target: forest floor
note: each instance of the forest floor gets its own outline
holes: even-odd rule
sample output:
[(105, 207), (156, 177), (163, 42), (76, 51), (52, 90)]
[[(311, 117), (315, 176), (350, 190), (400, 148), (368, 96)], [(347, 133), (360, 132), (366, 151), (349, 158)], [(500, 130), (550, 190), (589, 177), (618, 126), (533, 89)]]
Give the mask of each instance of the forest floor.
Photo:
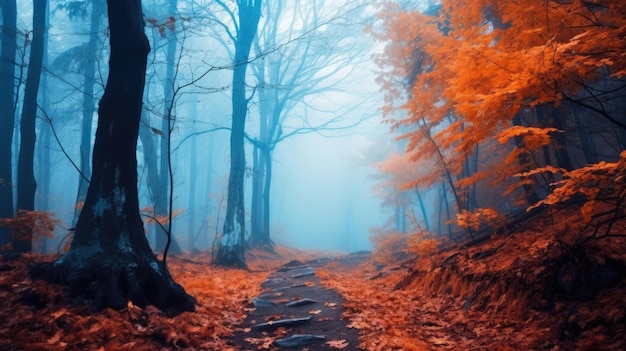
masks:
[[(589, 231), (576, 211), (538, 215), (507, 231), (492, 235), (489, 241), (463, 246), (443, 243), (437, 253), (415, 258), (404, 252), (401, 262), (374, 252), (339, 255), (277, 247), (275, 255), (257, 251), (248, 252), (249, 272), (210, 265), (210, 254), (188, 254), (168, 260), (171, 274), (199, 303), (196, 312), (169, 317), (149, 306), (143, 309), (130, 304), (123, 310), (90, 311), (87, 302), (68, 298), (64, 287), (29, 278), (28, 269), (38, 262), (52, 260), (57, 257), (30, 254), (11, 260), (0, 260), (0, 350), (283, 350), (275, 341), (299, 334), (312, 343), (291, 349), (303, 350), (626, 350), (626, 237), (589, 238)], [(626, 223), (614, 223), (611, 231), (625, 233)], [(282, 325), (288, 319), (296, 325)], [(296, 302), (296, 306), (286, 307), (289, 302)]]

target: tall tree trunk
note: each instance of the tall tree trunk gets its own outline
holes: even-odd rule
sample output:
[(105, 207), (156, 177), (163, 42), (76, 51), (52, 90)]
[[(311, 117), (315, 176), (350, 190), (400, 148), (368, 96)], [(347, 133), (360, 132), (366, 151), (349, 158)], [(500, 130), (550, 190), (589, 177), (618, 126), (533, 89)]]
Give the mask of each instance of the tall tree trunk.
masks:
[(430, 226), (425, 204), (423, 200), (423, 198), (420, 191), (418, 187), (415, 187), (415, 191), (422, 216), (424, 220), (425, 226), (427, 231), (430, 231)]
[[(252, 178), (251, 205), (250, 214), (251, 212), (250, 221), (250, 235), (248, 243), (251, 247), (256, 247), (256, 244), (259, 239), (263, 224), (262, 222), (263, 218), (262, 186), (264, 175), (265, 163), (262, 163), (260, 159), (261, 150), (259, 145), (253, 145)], [(263, 123), (262, 116), (261, 118), (261, 123)]]
[[(523, 187), (525, 197), (529, 205), (533, 204), (539, 201), (539, 197), (537, 193), (533, 187), (527, 184), (524, 184)], [(530, 160), (529, 155), (525, 152), (521, 152), (517, 157), (519, 165), (522, 167), (522, 171), (526, 171), (530, 169)], [(521, 115), (522, 111), (521, 113), (516, 114), (512, 120), (513, 125), (520, 126), (522, 125)], [(514, 139), (516, 146), (521, 148), (524, 147), (522, 137), (515, 137)]]
[(581, 147), (587, 164), (592, 164), (598, 162), (597, 154), (594, 141), (589, 130), (586, 120), (582, 118), (582, 114), (579, 109), (573, 108), (572, 112), (574, 117), (575, 124), (579, 139), (581, 143)]
[[(159, 191), (158, 186), (158, 177), (159, 179), (158, 168), (156, 163), (157, 157), (156, 148), (149, 121), (148, 114), (144, 108), (142, 111), (140, 125), (139, 136), (143, 149), (143, 153), (144, 168), (146, 173), (146, 187), (148, 189), (150, 200), (154, 206), (155, 193)], [(156, 238), (157, 232), (156, 227), (158, 227), (157, 223), (153, 223), (148, 226), (148, 231), (147, 235), (152, 238), (152, 242), (156, 247)]]
[(230, 169), (228, 191), (227, 207), (223, 233), (220, 242), (216, 263), (221, 265), (247, 268), (244, 254), (245, 226), (244, 187), (245, 163), (244, 136), (248, 102), (245, 80), (251, 45), (256, 35), (261, 12), (261, 0), (246, 1), (238, 1), (239, 27), (235, 44), (235, 57), (232, 88), (232, 126), (230, 140)]
[[(249, 242), (250, 246), (274, 253), (274, 244), (270, 236), (270, 196), (272, 177), (272, 154), (280, 135), (277, 131), (280, 115), (285, 102), (280, 100), (276, 89), (267, 89), (263, 88), (258, 91), (259, 111), (259, 145), (255, 145), (254, 151), (255, 161), (253, 165), (251, 222), (251, 229)], [(279, 70), (274, 63), (267, 65), (264, 61), (257, 65), (256, 75), (261, 87), (266, 87), (266, 72), (272, 84), (279, 84), (278, 76)]]
[(188, 249), (191, 251), (195, 251), (196, 229), (196, 193), (198, 189), (197, 175), (198, 169), (197, 154), (197, 137), (192, 137), (190, 157), (191, 161), (190, 169), (189, 190), (189, 199), (188, 206), (189, 218), (187, 232), (188, 230)]
[[(51, 129), (47, 119), (45, 121), (39, 123), (39, 132), (40, 140), (38, 144), (38, 183), (39, 195), (36, 207), (41, 211), (49, 211), (49, 195), (51, 170), (50, 153)], [(41, 87), (40, 98), (42, 109), (47, 112), (49, 103), (48, 95), (49, 85), (48, 74), (43, 72), (41, 78)], [(47, 30), (44, 35), (44, 53), (42, 63), (43, 67), (48, 67), (49, 58), (48, 49), (49, 38)], [(48, 252), (48, 236), (43, 236), (40, 240), (39, 251), (44, 254)], [(50, 10), (46, 11), (46, 28), (49, 28), (50, 18)]]
[[(559, 168), (564, 168), (569, 171), (573, 169), (572, 162), (568, 150), (568, 143), (566, 133), (554, 133), (553, 138), (556, 144), (555, 152)], [(559, 109), (551, 105), (548, 108), (552, 118), (554, 127), (560, 130), (564, 130), (567, 128), (566, 124), (567, 108), (563, 104)]]
[[(77, 203), (84, 203), (87, 192), (88, 180), (91, 175), (91, 169), (90, 165), (93, 115), (95, 111), (95, 103), (94, 90), (96, 75), (96, 60), (89, 60), (84, 67), (84, 78), (82, 116), (82, 122), (80, 146), (80, 161), (81, 174), (79, 177), (79, 186), (77, 196)], [(104, 5), (103, 0), (93, 0), (90, 18), (90, 37), (86, 49), (89, 57), (97, 57), (97, 52), (99, 40), (100, 21), (103, 15)], [(75, 220), (77, 219), (78, 213), (75, 213)]]
[(153, 255), (143, 231), (143, 224), (139, 211), (136, 151), (148, 53), (150, 49), (143, 27), (143, 20), (140, 0), (108, 0), (108, 9), (111, 49), (109, 77), (98, 111), (99, 115), (93, 154), (93, 172), (84, 206), (80, 214), (70, 250), (53, 264), (51, 272), (47, 272), (47, 265), (42, 267), (45, 273), (51, 273), (53, 279), (70, 284), (72, 294), (86, 295), (97, 309), (109, 307), (117, 309), (125, 308), (129, 300), (141, 307), (151, 304), (169, 313), (195, 310), (194, 299), (187, 294), (182, 287), (174, 282), (165, 265)]
[(446, 207), (444, 208), (446, 215), (446, 220), (445, 222), (447, 226), (449, 239), (450, 238), (451, 240), (453, 235), (452, 230), (451, 221), (452, 219), (450, 211), (447, 193), (446, 184), (445, 182), (442, 182), (442, 206)]
[[(2, 26), (0, 56), (0, 167), (0, 219), (12, 217), (14, 213), (12, 170), (12, 145), (15, 120), (15, 60), (17, 48), (16, 43), (16, 0), (1, 0), (0, 9), (2, 16)], [(0, 227), (0, 250), (11, 241), (11, 233), (9, 229)]]
[(270, 201), (271, 197), (270, 195), (272, 179), (272, 150), (268, 148), (265, 152), (266, 152), (266, 156), (264, 158), (265, 164), (265, 176), (263, 190), (263, 225), (261, 235), (261, 242), (263, 243), (263, 247), (268, 251), (273, 252), (273, 243), (270, 237)]
[[(33, 36), (30, 54), (20, 128), (20, 146), (18, 164), (17, 209), (30, 211), (34, 210), (35, 195), (37, 187), (34, 174), (34, 158), (36, 135), (37, 100), (44, 52), (44, 38), (46, 19), (46, 12), (47, 0), (33, 0)], [(19, 252), (26, 252), (32, 250), (32, 231), (26, 231), (23, 236), (14, 238), (14, 251)]]
[[(160, 138), (159, 172), (158, 189), (155, 193), (154, 202), (154, 214), (159, 218), (168, 218), (172, 210), (169, 205), (171, 201), (170, 197), (171, 187), (173, 186), (170, 171), (170, 148), (171, 134), (174, 127), (175, 117), (174, 87), (175, 83), (175, 71), (177, 47), (177, 38), (175, 30), (166, 29), (166, 34), (167, 40), (166, 65), (166, 77), (163, 83), (164, 98), (163, 99), (163, 116), (161, 130), (163, 134)], [(181, 254), (182, 250), (175, 239), (172, 235), (172, 223), (169, 221), (161, 226), (156, 226), (156, 251), (164, 251), (169, 246), (168, 250), (175, 254)], [(170, 0), (168, 4), (168, 11), (171, 16), (175, 16), (177, 12), (177, 0)]]

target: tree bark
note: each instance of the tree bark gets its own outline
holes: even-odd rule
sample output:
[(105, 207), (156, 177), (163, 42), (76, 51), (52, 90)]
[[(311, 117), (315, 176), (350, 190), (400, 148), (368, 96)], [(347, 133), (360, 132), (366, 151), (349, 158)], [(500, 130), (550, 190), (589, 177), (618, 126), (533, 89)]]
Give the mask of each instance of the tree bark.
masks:
[[(37, 185), (34, 174), (34, 158), (36, 135), (37, 100), (44, 52), (44, 40), (47, 0), (42, 1), (33, 0), (33, 34), (25, 90), (20, 128), (20, 148), (18, 158), (17, 210), (34, 211), (35, 194)], [(13, 247), (16, 252), (26, 252), (32, 250), (32, 231), (26, 231), (24, 236), (14, 237)]]
[(232, 127), (230, 141), (230, 169), (228, 191), (227, 207), (223, 233), (220, 242), (216, 263), (220, 265), (247, 268), (244, 254), (245, 226), (244, 188), (245, 162), (244, 135), (248, 103), (245, 80), (251, 46), (257, 31), (261, 10), (261, 0), (252, 1), (237, 1), (239, 14), (239, 26), (235, 46), (235, 56), (232, 91)]
[[(163, 90), (164, 94), (163, 103), (163, 116), (161, 126), (162, 135), (160, 136), (159, 179), (159, 187), (154, 199), (154, 211), (156, 217), (163, 218), (167, 218), (171, 210), (168, 205), (171, 182), (169, 174), (170, 164), (170, 147), (171, 133), (173, 129), (175, 108), (174, 97), (175, 71), (177, 47), (177, 41), (176, 32), (173, 30), (166, 29), (165, 36), (167, 40), (166, 53), (166, 76), (163, 82)], [(165, 230), (171, 227), (172, 223), (167, 222), (163, 227), (157, 226), (156, 231), (156, 251), (163, 252), (168, 245), (168, 241), (173, 239), (171, 236), (171, 230)], [(168, 3), (168, 11), (170, 16), (174, 16), (177, 10), (177, 0), (170, 0)], [(178, 254), (183, 252), (177, 244), (172, 247), (173, 253)]]
[[(0, 2), (0, 10), (2, 14), (2, 26), (0, 56), (0, 166), (0, 219), (12, 217), (14, 213), (13, 196), (12, 171), (12, 146), (15, 118), (15, 113), (14, 106), (15, 94), (14, 90), (15, 82), (16, 30), (16, 18), (17, 16), (15, 0), (4, 0)], [(11, 231), (7, 228), (0, 228), (0, 250), (11, 241)]]
[[(77, 196), (77, 203), (84, 203), (86, 197), (88, 185), (87, 179), (91, 176), (91, 168), (90, 164), (93, 115), (95, 111), (95, 104), (94, 89), (96, 77), (96, 63), (94, 59), (93, 61), (86, 62), (84, 69), (84, 76), (81, 137), (80, 146), (80, 161), (81, 174), (79, 177), (79, 186)], [(97, 51), (99, 39), (100, 22), (103, 15), (104, 5), (103, 0), (93, 0), (90, 21), (90, 37), (87, 46), (87, 54), (93, 57), (97, 57)], [(75, 214), (75, 220), (77, 220), (78, 209)]]
[(98, 111), (99, 117), (93, 153), (93, 171), (84, 206), (79, 216), (70, 250), (54, 264), (50, 272), (52, 279), (69, 284), (73, 295), (84, 295), (92, 300), (93, 306), (97, 309), (109, 307), (119, 309), (126, 307), (128, 300), (141, 307), (150, 304), (171, 314), (195, 310), (195, 301), (171, 277), (165, 265), (155, 257), (148, 244), (139, 210), (137, 183), (137, 166), (136, 151), (149, 44), (144, 32), (141, 4), (140, 0), (108, 0), (108, 9), (111, 49), (109, 77)]

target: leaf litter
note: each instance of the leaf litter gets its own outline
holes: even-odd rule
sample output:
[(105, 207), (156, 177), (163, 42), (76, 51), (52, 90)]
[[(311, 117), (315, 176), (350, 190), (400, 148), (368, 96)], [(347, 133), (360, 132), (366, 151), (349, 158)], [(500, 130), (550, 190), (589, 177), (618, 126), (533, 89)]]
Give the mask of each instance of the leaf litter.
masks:
[[(360, 345), (353, 345), (330, 334), (322, 346), (327, 349), (404, 350), (448, 350), (467, 349), (490, 350), (570, 350), (587, 349), (626, 350), (626, 331), (626, 285), (623, 274), (618, 282), (599, 291), (592, 299), (570, 299), (555, 287), (554, 276), (568, 264), (562, 260), (564, 243), (570, 245), (580, 241), (573, 220), (564, 217), (552, 220), (567, 226), (568, 233), (556, 237), (543, 229), (549, 225), (539, 220), (528, 225), (524, 232), (495, 236), (489, 241), (472, 247), (443, 249), (427, 257), (415, 257), (388, 264), (382, 268), (370, 257), (355, 264), (339, 259), (330, 260), (315, 270), (322, 286), (337, 291), (343, 298), (344, 318), (348, 320), (348, 327), (358, 329)], [(261, 283), (286, 262), (295, 259), (303, 261), (319, 257), (323, 254), (278, 247), (278, 256), (256, 251), (248, 252), (249, 272), (210, 265), (210, 254), (190, 254), (172, 258), (169, 267), (174, 279), (199, 301), (197, 311), (170, 318), (151, 306), (142, 309), (129, 303), (126, 309), (117, 311), (109, 309), (97, 312), (89, 310), (86, 303), (68, 298), (64, 287), (29, 278), (28, 268), (41, 261), (57, 258), (27, 253), (17, 260), (0, 262), (4, 268), (0, 274), (0, 349), (39, 350), (240, 350), (231, 340), (235, 332), (251, 333), (242, 323), (254, 310), (252, 302), (261, 292)], [(615, 261), (626, 262), (626, 239), (618, 237), (589, 243), (586, 247), (589, 257), (596, 262)], [(273, 341), (286, 337), (286, 331), (280, 328), (261, 337), (245, 340), (256, 350), (278, 350)], [(327, 308), (336, 308), (336, 301), (319, 301)], [(318, 309), (306, 309), (315, 315)]]

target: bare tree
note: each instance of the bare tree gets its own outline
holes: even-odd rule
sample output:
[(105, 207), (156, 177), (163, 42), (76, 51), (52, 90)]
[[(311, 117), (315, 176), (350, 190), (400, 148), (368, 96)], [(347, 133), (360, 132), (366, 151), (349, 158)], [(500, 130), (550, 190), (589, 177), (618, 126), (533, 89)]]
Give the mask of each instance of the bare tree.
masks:
[[(300, 114), (300, 118), (295, 117), (293, 111), (298, 108), (316, 109), (306, 101), (308, 97), (336, 92), (343, 93), (351, 89), (351, 79), (360, 64), (368, 60), (368, 56), (362, 54), (370, 49), (363, 33), (364, 3), (359, 1), (350, 1), (344, 4), (330, 4), (324, 1), (306, 2), (292, 2), (281, 0), (266, 1), (267, 15), (255, 43), (255, 56), (263, 58), (254, 62), (252, 69), (257, 80), (259, 123), (258, 137), (253, 142), (252, 196), (250, 245), (271, 251), (273, 245), (270, 235), (270, 194), (272, 178), (273, 153), (277, 145), (289, 137), (309, 133), (351, 128), (360, 123), (362, 118), (348, 119), (351, 107), (341, 111), (337, 107), (333, 117), (325, 120), (309, 121), (306, 114)], [(358, 105), (367, 99), (357, 97)]]
[(238, 267), (247, 267), (244, 255), (245, 224), (244, 184), (245, 162), (244, 140), (245, 130), (245, 123), (248, 110), (249, 97), (247, 96), (246, 75), (251, 47), (257, 33), (258, 25), (261, 16), (262, 0), (236, 0), (236, 9), (229, 8), (227, 4), (220, 0), (215, 0), (227, 14), (235, 28), (227, 31), (235, 47), (232, 87), (232, 121), (230, 143), (230, 172), (229, 177), (227, 207), (223, 233), (220, 242), (216, 263), (222, 265)]

